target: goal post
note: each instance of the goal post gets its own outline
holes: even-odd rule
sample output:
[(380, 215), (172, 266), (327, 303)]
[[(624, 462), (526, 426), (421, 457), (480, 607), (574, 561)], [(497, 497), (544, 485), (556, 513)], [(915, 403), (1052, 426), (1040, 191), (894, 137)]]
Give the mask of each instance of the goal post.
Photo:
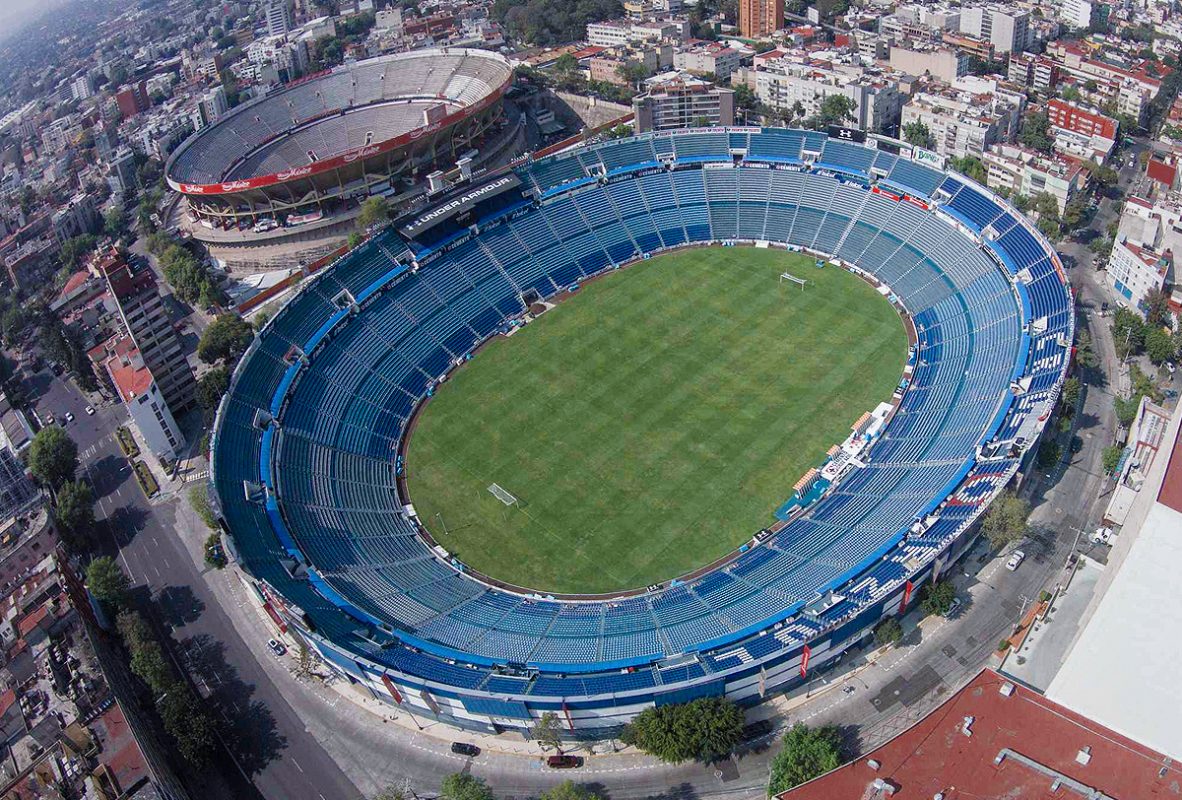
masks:
[(506, 506), (510, 506), (518, 504), (517, 498), (495, 482), (486, 488), (491, 493)]
[(779, 277), (779, 281), (781, 284), (786, 280), (799, 286), (803, 292), (808, 281), (795, 276), (788, 272), (782, 272)]

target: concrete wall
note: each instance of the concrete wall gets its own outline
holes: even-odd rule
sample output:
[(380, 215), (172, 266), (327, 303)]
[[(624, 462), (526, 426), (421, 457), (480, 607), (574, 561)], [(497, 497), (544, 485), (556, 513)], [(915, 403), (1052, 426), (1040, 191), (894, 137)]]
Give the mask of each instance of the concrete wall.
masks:
[(576, 130), (586, 127), (595, 127), (606, 123), (632, 111), (631, 106), (564, 92), (555, 92), (547, 89), (543, 96), (543, 101), (548, 109), (552, 110), (561, 121)]

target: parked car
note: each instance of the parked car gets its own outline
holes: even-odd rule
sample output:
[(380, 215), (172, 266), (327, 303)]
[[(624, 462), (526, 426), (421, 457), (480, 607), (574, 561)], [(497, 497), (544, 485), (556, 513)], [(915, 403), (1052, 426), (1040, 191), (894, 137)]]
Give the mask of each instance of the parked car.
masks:
[(286, 652), (285, 646), (273, 638), (268, 640), (267, 645), (270, 650), (277, 656), (283, 656)]
[(469, 743), (459, 742), (453, 742), (451, 745), (451, 751), (456, 754), (465, 756), (474, 757), (478, 756), (481, 752), (479, 747)]
[(1115, 537), (1113, 529), (1107, 526), (1101, 526), (1093, 533), (1092, 538), (1093, 544), (1101, 545), (1110, 545)]
[(1007, 570), (1012, 571), (1016, 570), (1025, 558), (1024, 552), (1020, 550), (1015, 550), (1011, 555), (1005, 566)]
[(570, 755), (555, 755), (547, 758), (547, 766), (551, 768), (562, 769), (578, 768), (583, 766), (584, 761), (583, 757)]
[(88, 405), (85, 408), (85, 413), (89, 416), (93, 416), (96, 412), (92, 406)]
[(49, 426), (55, 424), (56, 421), (54, 415), (48, 412), (44, 418), (44, 425)]
[(947, 618), (951, 618), (955, 617), (965, 603), (961, 597), (958, 596), (953, 598), (953, 599), (944, 615)]
[(66, 424), (73, 422), (75, 418), (72, 412), (67, 412), (64, 417), (64, 420)]

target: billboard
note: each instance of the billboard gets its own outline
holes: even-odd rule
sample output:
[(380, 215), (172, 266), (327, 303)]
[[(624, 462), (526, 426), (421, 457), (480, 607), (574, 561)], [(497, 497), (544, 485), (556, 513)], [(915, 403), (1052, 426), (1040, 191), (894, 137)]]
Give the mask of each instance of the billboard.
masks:
[(399, 232), (408, 239), (414, 239), (427, 230), (441, 223), (459, 216), (470, 210), (478, 203), (519, 187), (521, 182), (515, 173), (508, 173), (476, 187), (470, 187), (450, 195), (440, 202), (423, 211), (410, 216), (399, 224)]
[(847, 127), (830, 125), (827, 131), (829, 137), (851, 142), (862, 143), (866, 142), (866, 132), (861, 130)]

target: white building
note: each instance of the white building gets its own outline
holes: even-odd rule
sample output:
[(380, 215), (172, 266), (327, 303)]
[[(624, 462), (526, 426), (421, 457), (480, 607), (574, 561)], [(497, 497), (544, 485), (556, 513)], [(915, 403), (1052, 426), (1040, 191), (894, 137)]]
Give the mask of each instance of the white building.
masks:
[(1086, 28), (1090, 25), (1093, 12), (1093, 3), (1089, 0), (1058, 0), (1056, 10), (1058, 19), (1067, 25), (1077, 28)]
[(870, 70), (859, 66), (817, 61), (791, 55), (764, 62), (755, 73), (755, 92), (760, 101), (775, 109), (790, 110), (799, 105), (805, 117), (818, 115), (826, 98), (837, 95), (850, 98), (854, 105), (852, 124), (864, 130), (883, 131), (898, 125), (903, 101), (897, 80), (878, 70)]
[(1113, 247), (1106, 274), (1106, 281), (1113, 289), (1119, 302), (1134, 309), (1142, 310), (1145, 297), (1150, 291), (1163, 289), (1172, 276), (1172, 252), (1159, 253), (1148, 247), (1143, 247), (1128, 241), (1118, 240)]
[(1085, 186), (1087, 174), (1077, 162), (1046, 156), (1018, 145), (1006, 144), (995, 144), (983, 155), (982, 160), (988, 171), (987, 185), (992, 188), (1005, 191), (1012, 195), (1021, 195), (1029, 197), (1045, 193), (1054, 198), (1057, 204), (1058, 212), (1062, 214), (1067, 204)]
[(148, 368), (129, 337), (125, 337), (115, 344), (115, 354), (108, 358), (105, 365), (110, 378), (129, 414), (148, 447), (155, 456), (170, 459), (175, 458), (179, 449), (184, 444), (184, 439)]
[(676, 69), (701, 74), (712, 74), (720, 81), (727, 81), (740, 65), (740, 52), (728, 47), (711, 42), (680, 49), (673, 54), (673, 65)]
[(950, 89), (943, 92), (919, 92), (902, 108), (901, 123), (903, 127), (918, 122), (926, 126), (931, 136), (930, 148), (942, 156), (961, 158), (968, 156), (980, 158), (994, 143), (1007, 140), (1016, 130), (1023, 107), (1022, 99), (1005, 92), (978, 92)]
[(229, 107), (224, 87), (219, 85), (208, 91), (199, 99), (191, 117), (194, 130), (199, 130), (215, 122), (228, 111)]
[(89, 79), (86, 75), (82, 75), (71, 82), (70, 87), (72, 97), (79, 101), (87, 99), (93, 95), (93, 90)]
[(1030, 44), (1029, 13), (1000, 5), (988, 5), (961, 9), (960, 17), (960, 32), (991, 43), (998, 53), (1019, 52), (1025, 50)]
[(290, 0), (268, 0), (263, 7), (263, 21), (268, 36), (284, 36), (294, 28), (294, 11)]

